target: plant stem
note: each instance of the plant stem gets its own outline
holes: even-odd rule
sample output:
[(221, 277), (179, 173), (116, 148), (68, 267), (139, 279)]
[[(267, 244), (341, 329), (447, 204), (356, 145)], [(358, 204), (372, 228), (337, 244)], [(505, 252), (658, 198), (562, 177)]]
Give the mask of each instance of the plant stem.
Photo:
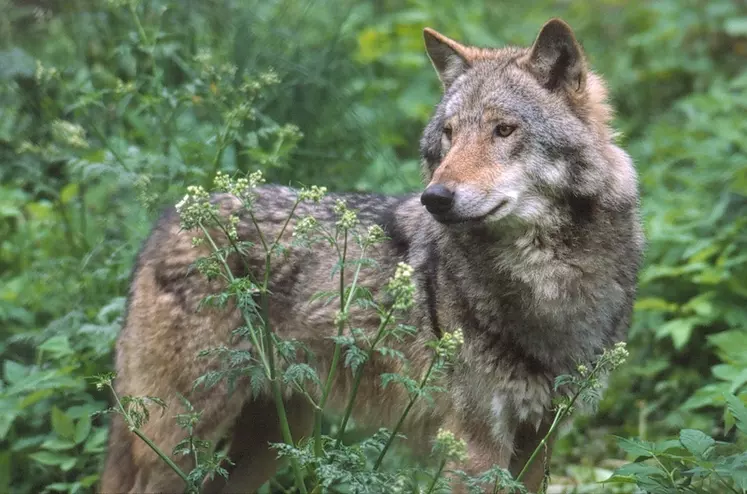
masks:
[(378, 457), (373, 467), (373, 471), (377, 471), (383, 461), (384, 457), (392, 444), (405, 419), (414, 405), (428, 381), (436, 363), (439, 359), (438, 355), (434, 354), (428, 369), (420, 384), (418, 391), (411, 399), (393, 430), (387, 442)]
[[(569, 414), (578, 398), (588, 387), (594, 376), (602, 366), (598, 362), (586, 378), (583, 383), (574, 394), (568, 404), (559, 409), (548, 431), (534, 450), (524, 466), (516, 478), (517, 481), (521, 481), (538, 455), (540, 451), (544, 449), (548, 441), (552, 436), (562, 421)], [(494, 489), (494, 493), (498, 493), (499, 482), (497, 480)]]
[[(251, 320), (244, 310), (241, 310), (244, 321), (250, 329), (249, 334), (252, 342), (259, 351), (259, 355), (265, 370), (269, 375), (269, 367), (264, 350), (264, 345), (256, 336)], [(233, 274), (224, 257), (220, 254), (220, 250), (215, 243), (204, 225), (200, 224), (200, 227), (211, 246), (211, 247), (220, 260), (226, 272), (228, 280), (232, 283), (234, 280)]]
[(344, 276), (347, 252), (348, 230), (344, 229), (343, 248), (340, 260), (340, 272), (339, 281), (340, 303), (341, 316), (338, 322), (337, 333), (338, 339), (335, 343), (332, 360), (318, 409), (315, 413), (314, 442), (315, 455), (321, 458), (323, 451), (321, 441), (321, 428), (324, 409), (332, 387), (341, 352), (341, 345), (338, 338), (342, 335), (344, 331), (346, 308)]
[(127, 424), (130, 431), (132, 432), (147, 444), (172, 470), (182, 479), (190, 490), (193, 489), (187, 475), (173, 461), (170, 457), (166, 454), (154, 443), (138, 428), (135, 426), (134, 422), (129, 415), (122, 404), (116, 392), (110, 383), (109, 387), (114, 397), (118, 407)]
[(139, 17), (135, 8), (134, 2), (130, 1), (128, 3), (129, 10), (138, 30), (138, 34), (143, 44), (151, 48), (150, 43), (144, 29)]
[[(526, 474), (529, 468), (534, 461), (539, 452), (544, 449), (547, 442), (562, 420), (567, 415), (566, 410), (570, 407), (562, 409), (557, 412), (550, 428), (546, 434), (532, 453), (532, 454), (516, 478), (516, 482), (521, 481)], [(498, 486), (498, 482), (497, 482), (493, 493), (497, 493)]]
[(372, 359), (375, 347), (382, 338), (386, 327), (391, 319), (393, 312), (393, 308), (388, 311), (386, 316), (380, 325), (375, 338), (366, 354), (366, 358), (357, 370), (352, 390), (342, 419), (338, 428), (336, 444), (339, 446), (346, 428), (347, 423), (351, 415), (354, 404), (363, 374), (365, 364)]
[(437, 482), (441, 475), (446, 464), (447, 460), (445, 456), (440, 463), (438, 468), (428, 489), (425, 494), (431, 494), (436, 486)]
[[(276, 374), (273, 355), (274, 351), (271, 331), (266, 327), (265, 335), (266, 341), (266, 345), (270, 367), (270, 379), (271, 383), (282, 435), (285, 443), (291, 446), (295, 445), (290, 429), (282, 395), (281, 383)], [(307, 491), (304, 483), (303, 474), (296, 458), (291, 458), (290, 461), (298, 488), (302, 494), (306, 494)]]
[[(260, 233), (263, 245), (265, 248), (265, 270), (263, 284), (261, 288), (261, 303), (266, 355), (270, 372), (269, 376), (272, 387), (282, 435), (285, 443), (291, 446), (296, 446), (294, 442), (288, 421), (283, 399), (281, 381), (278, 379), (274, 356), (273, 332), (269, 320), (269, 301), (268, 290), (271, 268), (271, 261), (272, 251), (267, 249), (267, 245)], [(303, 494), (307, 493), (304, 481), (303, 474), (296, 458), (291, 458), (290, 461), (297, 485), (299, 491)], [(258, 230), (259, 228), (256, 221), (252, 215), (253, 220)]]

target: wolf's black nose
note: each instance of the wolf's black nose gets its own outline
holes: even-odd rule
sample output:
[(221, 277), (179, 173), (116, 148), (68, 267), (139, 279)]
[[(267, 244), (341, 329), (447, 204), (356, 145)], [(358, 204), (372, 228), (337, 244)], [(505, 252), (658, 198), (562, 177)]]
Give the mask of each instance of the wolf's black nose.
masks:
[(452, 208), (454, 201), (454, 192), (443, 185), (436, 184), (428, 187), (426, 189), (421, 196), (421, 202), (431, 214), (443, 214), (447, 212)]

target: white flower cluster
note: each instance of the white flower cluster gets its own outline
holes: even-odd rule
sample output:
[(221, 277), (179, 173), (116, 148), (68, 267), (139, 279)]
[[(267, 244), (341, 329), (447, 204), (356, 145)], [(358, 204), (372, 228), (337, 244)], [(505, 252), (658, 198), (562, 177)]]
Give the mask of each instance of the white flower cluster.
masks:
[(395, 310), (407, 310), (412, 306), (414, 299), (415, 286), (412, 280), (412, 275), (414, 271), (413, 267), (403, 262), (399, 262), (394, 275), (389, 281), (386, 288), (387, 292), (394, 298), (394, 302), (393, 306)]
[(436, 353), (440, 356), (448, 360), (453, 360), (456, 356), (464, 343), (464, 338), (462, 328), (458, 328), (452, 332), (445, 332), (441, 338), (436, 348)]
[(447, 459), (454, 460), (461, 463), (467, 459), (467, 446), (465, 441), (456, 437), (454, 433), (448, 430), (439, 427), (435, 442), (435, 450), (442, 452)]
[(180, 216), (182, 229), (190, 230), (198, 227), (199, 225), (207, 223), (217, 212), (215, 206), (209, 203), (209, 194), (202, 186), (187, 186), (187, 193), (181, 201), (175, 205), (177, 212)]
[(52, 135), (56, 141), (74, 148), (85, 149), (89, 147), (88, 143), (85, 136), (85, 131), (80, 125), (64, 120), (56, 120), (52, 122)]

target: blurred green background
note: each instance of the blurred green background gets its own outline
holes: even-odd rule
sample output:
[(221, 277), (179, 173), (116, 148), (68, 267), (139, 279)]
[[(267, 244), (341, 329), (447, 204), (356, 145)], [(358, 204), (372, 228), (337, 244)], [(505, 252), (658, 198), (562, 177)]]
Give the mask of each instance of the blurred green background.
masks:
[(394, 193), (419, 189), (418, 138), (440, 95), (440, 86), (423, 49), (422, 30), (427, 25), (466, 43), (479, 45), (530, 44), (547, 18), (560, 16), (572, 25), (593, 66), (609, 83), (622, 145), (632, 154), (639, 170), (648, 246), (630, 344), (631, 360), (617, 372), (596, 417), (579, 419), (561, 438), (553, 464), (554, 480), (582, 483), (605, 477), (627, 455), (615, 445), (612, 435), (660, 440), (684, 428), (697, 428), (721, 440), (735, 440), (722, 393), (731, 391), (747, 401), (747, 4), (739, 0), (611, 0), (583, 1), (381, 0), (377, 1), (323, 0), (37, 1), (0, 0), (0, 410), (0, 492), (90, 492), (97, 481), (105, 448), (106, 418), (90, 418), (90, 413), (108, 407), (108, 396), (92, 387), (89, 377), (111, 369), (113, 344), (122, 319), (130, 271), (136, 252), (160, 209), (183, 194), (185, 184), (209, 183), (216, 169), (230, 172), (263, 169), (270, 181)]

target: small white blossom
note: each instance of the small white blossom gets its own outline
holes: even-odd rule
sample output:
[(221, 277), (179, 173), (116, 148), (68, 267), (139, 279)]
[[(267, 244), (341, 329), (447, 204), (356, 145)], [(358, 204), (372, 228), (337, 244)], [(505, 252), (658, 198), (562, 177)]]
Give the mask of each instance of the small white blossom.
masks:
[(414, 271), (412, 267), (404, 262), (400, 262), (397, 266), (395, 273), (388, 283), (386, 288), (388, 293), (394, 298), (394, 309), (399, 310), (405, 310), (411, 307), (414, 301), (414, 297), (415, 287), (412, 281), (412, 275)]
[(458, 353), (464, 342), (463, 332), (461, 328), (457, 328), (454, 332), (445, 332), (439, 342), (436, 348), (436, 353), (440, 356), (448, 360), (452, 360)]
[(74, 148), (84, 149), (90, 147), (85, 137), (85, 130), (80, 125), (64, 120), (56, 120), (52, 122), (52, 135), (56, 141)]
[(467, 451), (467, 445), (465, 441), (456, 437), (454, 433), (448, 430), (439, 427), (435, 442), (434, 449), (441, 452), (446, 458), (460, 462), (462, 462), (466, 460), (468, 456)]
[(293, 237), (306, 238), (308, 237), (310, 233), (314, 231), (317, 226), (317, 221), (314, 217), (310, 216), (306, 216), (298, 221), (295, 226), (292, 235)]
[(372, 245), (381, 242), (387, 238), (386, 234), (382, 227), (376, 224), (369, 226), (367, 231), (367, 235), (364, 241), (365, 245)]
[(210, 204), (208, 192), (201, 186), (188, 186), (187, 191), (188, 192), (180, 202), (176, 204), (176, 210), (180, 216), (182, 228), (186, 230), (191, 230), (207, 222), (217, 213), (214, 205)]
[(309, 188), (302, 188), (299, 192), (299, 201), (308, 201), (316, 203), (319, 203), (326, 193), (328, 188), (324, 187), (321, 187), (314, 185)]
[(229, 239), (234, 241), (238, 240), (237, 224), (239, 224), (239, 217), (236, 215), (230, 215), (228, 221), (228, 225), (227, 223), (226, 228), (228, 235)]
[(629, 352), (627, 351), (625, 342), (619, 342), (615, 344), (613, 349), (607, 352), (610, 364), (612, 369), (617, 368), (625, 362), (629, 356)]

